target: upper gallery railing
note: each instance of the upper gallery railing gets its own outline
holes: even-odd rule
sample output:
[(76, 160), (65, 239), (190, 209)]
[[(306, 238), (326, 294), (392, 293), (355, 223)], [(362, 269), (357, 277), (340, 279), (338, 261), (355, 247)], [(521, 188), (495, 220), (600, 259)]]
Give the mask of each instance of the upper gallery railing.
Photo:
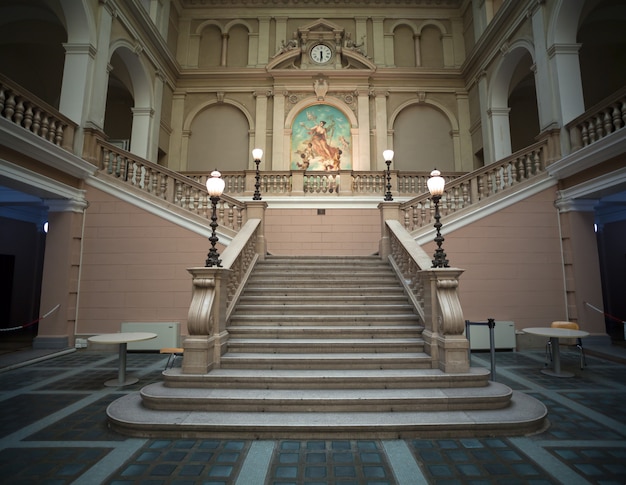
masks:
[[(546, 163), (546, 154), (549, 141), (545, 140), (528, 147), (502, 160), (446, 182), (445, 191), (440, 202), (440, 210), (442, 215), (449, 215), (480, 201), (494, 196), (509, 188), (519, 184), (545, 171)], [(419, 196), (401, 205), (400, 209), (403, 217), (402, 223), (406, 230), (413, 231), (433, 222), (433, 209), (430, 195), (427, 190)]]
[[(134, 188), (210, 220), (212, 213), (211, 203), (205, 186), (179, 173), (136, 156), (107, 142), (98, 133), (86, 131), (85, 140), (84, 158), (95, 164), (101, 171)], [(245, 221), (245, 204), (223, 193), (217, 205), (218, 224), (238, 232)]]
[(72, 152), (76, 124), (61, 114), (57, 110), (0, 73), (0, 115), (15, 124), (22, 127), (38, 136), (67, 150)]
[(566, 125), (569, 132), (572, 152), (581, 148), (589, 145), (626, 126), (626, 86), (609, 97), (605, 99)]
[[(386, 171), (305, 171), (286, 171), (260, 172), (259, 189), (262, 195), (275, 196), (373, 196), (383, 197), (387, 189)], [(423, 193), (427, 190), (426, 182), (429, 177), (429, 172), (406, 172), (392, 171), (390, 181), (394, 195), (403, 196), (413, 196)], [(248, 170), (243, 172), (221, 172), (226, 185), (225, 192), (233, 196), (251, 196), (255, 189), (255, 171)], [(204, 172), (181, 172), (186, 176), (204, 185), (209, 174)], [(462, 175), (461, 173), (447, 173), (443, 175), (446, 180), (450, 181)]]

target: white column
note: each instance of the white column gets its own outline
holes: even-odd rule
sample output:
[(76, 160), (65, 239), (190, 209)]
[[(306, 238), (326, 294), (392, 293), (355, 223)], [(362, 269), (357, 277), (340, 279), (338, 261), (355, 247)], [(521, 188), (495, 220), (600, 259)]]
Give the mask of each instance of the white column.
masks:
[(222, 33), (221, 36), (221, 47), (220, 66), (224, 67), (227, 65), (228, 45), (228, 41), (229, 37), (228, 33)]
[(500, 160), (512, 154), (510, 135), (509, 115), (510, 109), (508, 108), (493, 108), (488, 111), (491, 123), (491, 132), (493, 133), (494, 155), (494, 161)]
[(358, 154), (353, 153), (353, 170), (362, 170), (366, 171), (372, 169), (372, 163), (370, 149), (370, 130), (369, 107), (369, 92), (368, 88), (364, 88), (357, 90), (358, 122), (359, 139)]
[(276, 89), (274, 97), (273, 123), (272, 144), (272, 170), (289, 170), (290, 161), (289, 160), (289, 150), (287, 150), (287, 154), (285, 157), (284, 148), (284, 144), (289, 144), (289, 141), (284, 141), (285, 93), (282, 89)]
[(414, 40), (415, 58), (416, 67), (421, 67), (422, 63), (421, 56), (421, 35), (416, 33), (413, 37)]
[(373, 37), (372, 43), (373, 55), (373, 60), (376, 65), (386, 65), (387, 62), (385, 56), (386, 49), (385, 42), (384, 27), (383, 23), (384, 19), (380, 17), (372, 19)]
[[(249, 146), (249, 152), (255, 148), (261, 148), (266, 155), (267, 151), (266, 149), (267, 127), (267, 93), (263, 91), (258, 91), (254, 93), (256, 99), (255, 118), (255, 130), (253, 140), (251, 137), (251, 143), (253, 146)], [(267, 165), (268, 157), (264, 156), (259, 166), (261, 170), (267, 170), (272, 168)], [(249, 168), (256, 168), (251, 158), (250, 157)]]
[(486, 73), (483, 71), (478, 74), (476, 81), (479, 97), (483, 143), (483, 152), (484, 164), (487, 165), (494, 162), (493, 139), (490, 120), (488, 113), (488, 89)]
[(486, 27), (486, 22), (484, 6), (485, 0), (472, 0), (472, 13), (473, 17), (474, 37), (476, 42), (479, 39)]
[(544, 129), (556, 121), (554, 99), (550, 78), (549, 65), (544, 29), (545, 23), (544, 6), (539, 5), (533, 13), (532, 18), (533, 38), (535, 46), (535, 90), (537, 98), (540, 129)]
[(178, 61), (182, 67), (187, 67), (189, 64), (189, 44), (191, 40), (191, 19), (181, 19), (179, 23), (179, 32), (177, 42), (177, 51), (176, 56)]
[(443, 53), (443, 59), (444, 67), (454, 67), (454, 53), (453, 38), (451, 34), (442, 34), (441, 39), (442, 39)]
[(186, 170), (187, 166), (187, 159), (183, 157), (183, 146), (182, 148), (183, 138), (184, 109), (186, 93), (182, 92), (174, 92), (172, 99), (171, 118), (170, 122), (171, 126), (171, 132), (169, 144), (168, 163), (169, 168), (177, 171)]
[(465, 60), (465, 52), (464, 31), (463, 18), (451, 18), (452, 28), (453, 43), (454, 57), (454, 65), (459, 68)]
[(470, 132), (471, 119), (470, 115), (469, 98), (467, 92), (457, 93), (456, 94), (458, 117), (459, 131), (458, 135), (459, 151), (458, 156), (455, 156), (455, 170), (464, 172), (468, 172), (474, 169), (473, 163), (472, 142)]
[(151, 124), (154, 114), (154, 110), (150, 107), (135, 107), (131, 109), (133, 114), (133, 118), (131, 140), (131, 147), (130, 151), (134, 154), (145, 159), (149, 159), (150, 134), (151, 130)]
[[(89, 101), (93, 98), (90, 89), (92, 85), (91, 81), (93, 66), (93, 61), (97, 52), (90, 44), (63, 44), (66, 51), (62, 86), (59, 107), (60, 112), (80, 125), (83, 121), (83, 117), (89, 109)], [(106, 96), (106, 84), (103, 94)], [(104, 109), (102, 109), (102, 120), (104, 116)]]
[(259, 17), (259, 28), (258, 51), (258, 64), (263, 65), (267, 64), (269, 60), (270, 26), (270, 17)]
[(147, 159), (155, 163), (158, 163), (158, 151), (159, 145), (162, 105), (164, 86), (167, 83), (163, 72), (157, 72), (154, 81), (154, 122), (150, 124), (151, 132), (148, 141), (148, 154)]
[(375, 99), (375, 115), (376, 119), (375, 142), (376, 151), (374, 161), (374, 170), (387, 170), (381, 153), (389, 147), (387, 128), (387, 101), (388, 91), (377, 91), (374, 93)]

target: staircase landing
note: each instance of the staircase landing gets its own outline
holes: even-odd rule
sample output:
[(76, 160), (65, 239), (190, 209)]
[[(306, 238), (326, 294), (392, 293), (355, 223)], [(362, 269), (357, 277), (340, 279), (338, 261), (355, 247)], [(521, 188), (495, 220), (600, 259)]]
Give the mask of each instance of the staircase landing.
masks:
[(228, 351), (222, 356), (221, 367), (203, 375), (183, 374), (178, 367), (163, 372), (163, 381), (149, 385), (112, 403), (107, 410), (111, 427), (125, 434), (144, 437), (203, 437), (261, 439), (368, 438), (511, 436), (537, 432), (547, 425), (545, 406), (535, 399), (489, 379), (489, 370), (473, 367), (467, 373), (449, 374), (433, 368), (432, 358), (424, 352), (423, 325), (390, 266), (375, 257), (347, 258), (291, 258), (270, 257), (257, 265), (228, 325)]

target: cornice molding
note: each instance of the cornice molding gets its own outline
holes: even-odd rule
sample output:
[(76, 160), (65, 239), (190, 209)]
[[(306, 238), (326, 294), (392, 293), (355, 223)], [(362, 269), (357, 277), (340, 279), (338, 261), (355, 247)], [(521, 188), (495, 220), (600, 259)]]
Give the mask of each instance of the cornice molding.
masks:
[(389, 0), (382, 2), (378, 0), (267, 0), (180, 0), (181, 5), (185, 8), (232, 8), (237, 7), (270, 9), (268, 8), (283, 8), (287, 7), (292, 8), (330, 7), (335, 8), (343, 7), (347, 8), (364, 7), (386, 9), (393, 7), (404, 7), (411, 8), (420, 7), (432, 9), (433, 8), (438, 8), (459, 9), (463, 0), (438, 0), (434, 3), (433, 0)]

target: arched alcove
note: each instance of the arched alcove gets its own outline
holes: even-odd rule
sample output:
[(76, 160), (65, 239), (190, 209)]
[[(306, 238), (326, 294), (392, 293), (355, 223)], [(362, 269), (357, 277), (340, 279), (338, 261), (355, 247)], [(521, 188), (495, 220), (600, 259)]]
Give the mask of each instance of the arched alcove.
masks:
[(247, 170), (250, 157), (248, 149), (249, 145), (249, 132), (250, 128), (248, 120), (244, 113), (235, 106), (225, 103), (214, 103), (198, 113), (191, 122), (187, 164), (187, 171), (210, 171), (216, 169), (223, 171)]
[(201, 68), (216, 67), (220, 65), (222, 40), (222, 33), (218, 26), (211, 24), (206, 26), (201, 32), (200, 36), (198, 62), (198, 67)]
[(401, 110), (395, 118), (393, 127), (394, 141), (394, 168), (403, 171), (430, 171), (435, 167), (442, 171), (455, 171), (454, 145), (451, 134), (452, 128), (448, 117), (435, 107), (424, 103), (410, 105)]
[(396, 67), (416, 67), (415, 42), (413, 29), (406, 25), (399, 25), (394, 30), (394, 60)]
[(515, 152), (528, 146), (536, 142), (536, 138), (540, 131), (538, 109), (536, 92), (535, 77), (532, 71), (532, 59), (529, 53), (525, 53), (519, 61), (511, 79), (511, 86), (510, 93), (508, 97), (510, 134), (511, 138), (511, 151)]

